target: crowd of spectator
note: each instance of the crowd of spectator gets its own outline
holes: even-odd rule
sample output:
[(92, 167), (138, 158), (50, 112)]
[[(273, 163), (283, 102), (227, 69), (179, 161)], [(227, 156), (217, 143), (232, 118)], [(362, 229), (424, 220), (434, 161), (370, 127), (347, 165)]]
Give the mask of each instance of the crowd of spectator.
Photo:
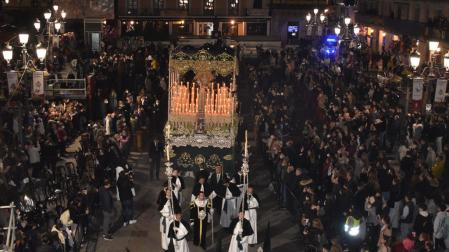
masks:
[[(344, 248), (357, 252), (362, 248), (372, 251), (442, 251), (449, 246), (449, 203), (447, 183), (449, 167), (445, 161), (449, 150), (446, 144), (448, 115), (434, 112), (425, 114), (418, 110), (408, 114), (404, 113), (404, 104), (397, 86), (389, 78), (381, 80), (366, 69), (366, 53), (354, 51), (341, 56), (338, 61), (331, 64), (321, 59), (312, 49), (288, 50), (277, 53), (259, 50), (259, 62), (252, 67), (251, 79), (257, 92), (255, 99), (259, 135), (263, 143), (267, 161), (270, 165), (274, 188), (277, 193), (280, 206), (290, 211), (297, 220), (301, 239), (306, 249), (340, 251)], [(393, 71), (399, 67), (405, 68), (390, 51), (380, 62), (386, 66), (383, 71)], [(357, 233), (350, 233), (351, 227), (357, 227)]]
[[(94, 97), (100, 106), (95, 108), (85, 100), (61, 99), (37, 101), (25, 99), (19, 95), (12, 97), (2, 108), (0, 118), (1, 131), (0, 144), (0, 192), (0, 205), (9, 205), (12, 201), (16, 207), (17, 217), (17, 228), (15, 246), (15, 251), (77, 251), (91, 235), (99, 231), (99, 218), (103, 218), (103, 234), (105, 239), (111, 239), (111, 227), (116, 217), (112, 198), (119, 198), (122, 205), (122, 214), (125, 224), (135, 224), (132, 200), (135, 194), (132, 179), (132, 168), (126, 161), (140, 129), (151, 128), (152, 134), (159, 135), (162, 124), (161, 103), (164, 93), (164, 79), (159, 76), (165, 76), (167, 48), (150, 46), (131, 51), (115, 49), (101, 54), (92, 54), (86, 59), (82, 60), (79, 68), (66, 67), (73, 70), (72, 75), (92, 75), (98, 82), (93, 91), (100, 95)], [(0, 226), (9, 226), (9, 210), (1, 210), (0, 219)], [(6, 230), (0, 232), (0, 242), (4, 243), (6, 236)]]

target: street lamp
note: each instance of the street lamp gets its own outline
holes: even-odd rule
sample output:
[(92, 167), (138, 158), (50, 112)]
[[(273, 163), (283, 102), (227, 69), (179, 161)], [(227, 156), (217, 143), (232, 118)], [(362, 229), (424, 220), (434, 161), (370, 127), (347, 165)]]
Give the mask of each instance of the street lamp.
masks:
[(357, 36), (360, 32), (360, 28), (356, 25), (354, 27), (354, 34)]
[(2, 51), (3, 57), (8, 63), (9, 63), (12, 58), (13, 58), (13, 54), (12, 47), (8, 44), (4, 47), (6, 48)]
[(46, 56), (47, 50), (46, 48), (39, 45), (36, 49), (36, 54), (38, 58), (42, 61), (44, 60)]
[(35, 28), (39, 33), (40, 27), (41, 29), (41, 24), (39, 19), (35, 19), (37, 20), (34, 22), (34, 26)]
[(325, 16), (322, 12), (320, 15), (320, 20), (322, 24), (325, 20)]
[(351, 22), (351, 18), (347, 17), (344, 19), (344, 22), (347, 27)]
[(443, 60), (443, 65), (447, 72), (449, 72), (449, 50), (448, 53), (444, 55)]
[(309, 23), (311, 20), (311, 15), (309, 12), (306, 16), (306, 21)]
[(410, 63), (411, 67), (415, 70), (419, 67), (420, 63), (420, 55), (416, 50), (410, 54)]
[(54, 25), (55, 28), (58, 33), (61, 28), (61, 23), (57, 21), (56, 21)]
[(432, 52), (438, 51), (437, 50), (439, 46), (439, 42), (437, 41), (429, 41), (429, 50)]
[(49, 10), (44, 13), (44, 17), (48, 22), (50, 18), (51, 18), (52, 14), (50, 10)]
[(316, 16), (317, 15), (319, 10), (316, 8), (314, 10), (313, 8), (313, 12)]
[(58, 5), (53, 5), (53, 9), (56, 13), (58, 11), (59, 7)]
[(341, 31), (341, 28), (338, 26), (334, 28), (334, 32), (338, 37)]
[(63, 10), (61, 10), (61, 15), (62, 19), (65, 19), (67, 15), (67, 13)]
[(29, 38), (29, 34), (25, 33), (21, 33), (20, 35), (19, 33), (19, 41), (24, 47), (28, 42)]

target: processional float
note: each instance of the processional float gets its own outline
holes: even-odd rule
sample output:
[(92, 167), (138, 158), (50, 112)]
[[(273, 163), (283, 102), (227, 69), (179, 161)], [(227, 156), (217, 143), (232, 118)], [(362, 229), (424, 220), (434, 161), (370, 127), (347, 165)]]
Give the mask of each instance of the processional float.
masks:
[[(235, 113), (237, 101), (235, 92), (236, 88), (236, 76), (238, 72), (238, 66), (237, 57), (225, 49), (215, 52), (211, 52), (206, 48), (187, 51), (182, 49), (176, 49), (170, 53), (169, 66), (169, 75), (168, 120), (165, 134), (166, 140), (170, 141), (172, 160), (176, 165), (186, 171), (194, 171), (200, 167), (211, 169), (217, 165), (233, 166), (233, 148), (235, 143), (236, 127), (238, 126), (236, 113)], [(185, 81), (185, 75), (193, 73), (194, 77), (189, 81)], [(167, 131), (168, 126), (171, 130), (169, 140)]]

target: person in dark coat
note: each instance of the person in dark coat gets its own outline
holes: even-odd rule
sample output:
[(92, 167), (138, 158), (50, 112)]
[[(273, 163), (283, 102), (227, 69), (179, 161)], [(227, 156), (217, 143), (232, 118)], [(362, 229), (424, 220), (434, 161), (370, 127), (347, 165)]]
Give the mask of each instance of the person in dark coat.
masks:
[(420, 204), (417, 216), (416, 216), (414, 224), (413, 229), (416, 233), (416, 234), (418, 238), (421, 233), (424, 233), (428, 235), (431, 235), (433, 231), (433, 224), (432, 217), (428, 211), (427, 210), (427, 206), (424, 204)]
[(210, 185), (206, 183), (206, 178), (204, 177), (200, 177), (198, 181), (193, 187), (191, 199), (192, 202), (200, 192), (202, 192), (204, 193), (206, 198), (211, 194), (212, 190), (211, 186)]
[(119, 177), (117, 181), (117, 184), (119, 196), (122, 206), (122, 214), (124, 221), (123, 226), (127, 226), (129, 224), (134, 224), (137, 222), (136, 221), (133, 217), (134, 213), (133, 202), (133, 196), (134, 198), (132, 187), (133, 189), (133, 184), (129, 175), (124, 170), (120, 172)]
[(164, 146), (162, 141), (160, 141), (158, 137), (154, 137), (156, 138), (149, 144), (149, 153), (151, 161), (150, 170), (150, 179), (153, 180), (155, 176), (157, 180), (159, 180), (159, 176), (161, 164), (161, 159), (162, 153)]
[(103, 238), (106, 240), (112, 240), (111, 229), (112, 220), (114, 213), (114, 208), (113, 197), (112, 193), (110, 189), (111, 185), (110, 181), (106, 179), (103, 186), (99, 188), (99, 200), (100, 204), (103, 214)]
[[(223, 169), (222, 166), (216, 166), (215, 171), (215, 172), (211, 174), (208, 180), (209, 183), (213, 192), (214, 190), (217, 195), (217, 190), (221, 189), (223, 185), (223, 179), (227, 176), (223, 173)], [(222, 203), (223, 198), (219, 195), (218, 196), (213, 198), (213, 207), (219, 215), (221, 213), (221, 209)]]

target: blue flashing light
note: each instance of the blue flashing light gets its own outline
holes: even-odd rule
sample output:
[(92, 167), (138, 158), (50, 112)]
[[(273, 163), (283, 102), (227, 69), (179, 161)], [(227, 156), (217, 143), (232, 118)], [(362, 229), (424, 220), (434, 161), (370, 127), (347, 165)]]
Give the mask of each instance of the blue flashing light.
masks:
[(336, 46), (338, 43), (338, 37), (335, 35), (330, 35), (326, 36), (324, 43), (327, 46)]

